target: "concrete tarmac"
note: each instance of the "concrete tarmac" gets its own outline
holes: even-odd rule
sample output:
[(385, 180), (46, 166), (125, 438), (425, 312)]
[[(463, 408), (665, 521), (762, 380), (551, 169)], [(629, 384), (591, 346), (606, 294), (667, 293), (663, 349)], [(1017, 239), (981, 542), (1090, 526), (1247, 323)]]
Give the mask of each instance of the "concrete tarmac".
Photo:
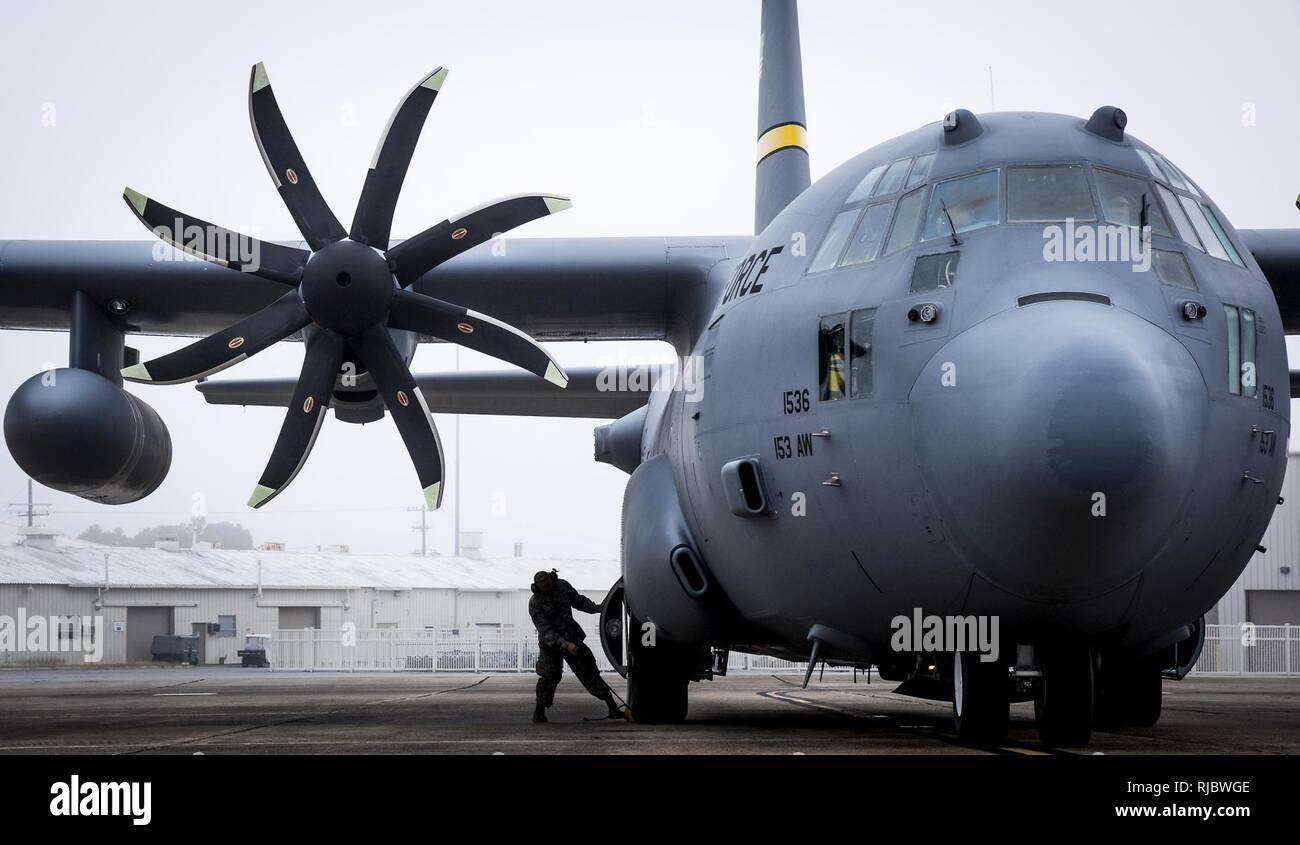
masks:
[[(961, 746), (952, 734), (949, 705), (894, 695), (891, 684), (857, 682), (836, 673), (801, 690), (798, 677), (746, 674), (692, 684), (689, 721), (677, 726), (648, 726), (619, 721), (583, 721), (605, 711), (566, 671), (547, 725), (530, 723), (536, 677), (529, 675), (279, 673), (231, 667), (0, 669), (0, 754), (131, 754), (424, 753), (449, 754), (990, 754)], [(1164, 714), (1155, 728), (1096, 733), (1084, 754), (1300, 754), (1300, 678), (1198, 678), (1164, 683)], [(992, 753), (1033, 755), (1058, 752), (1038, 743), (1031, 704), (1015, 704), (1008, 744)]]

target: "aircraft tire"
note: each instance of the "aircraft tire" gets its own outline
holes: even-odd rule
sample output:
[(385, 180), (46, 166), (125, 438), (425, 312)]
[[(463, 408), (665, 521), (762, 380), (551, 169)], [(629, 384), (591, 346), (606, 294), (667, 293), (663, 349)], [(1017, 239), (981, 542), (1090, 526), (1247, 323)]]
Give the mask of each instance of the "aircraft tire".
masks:
[(1005, 741), (1009, 722), (1009, 693), (1006, 667), (997, 662), (989, 663), (981, 662), (978, 653), (962, 652), (955, 655), (953, 675), (953, 716), (955, 729), (960, 742), (983, 747), (1000, 745)]
[(628, 674), (628, 703), (635, 721), (644, 724), (675, 724), (685, 720), (688, 709), (688, 691), (690, 680), (688, 660), (694, 653), (682, 647), (660, 642), (657, 646), (650, 647), (634, 644)]
[(1043, 675), (1035, 699), (1035, 712), (1039, 737), (1045, 745), (1056, 747), (1083, 747), (1091, 738), (1094, 699), (1092, 653), (1088, 647), (1062, 644), (1042, 647), (1040, 665)]

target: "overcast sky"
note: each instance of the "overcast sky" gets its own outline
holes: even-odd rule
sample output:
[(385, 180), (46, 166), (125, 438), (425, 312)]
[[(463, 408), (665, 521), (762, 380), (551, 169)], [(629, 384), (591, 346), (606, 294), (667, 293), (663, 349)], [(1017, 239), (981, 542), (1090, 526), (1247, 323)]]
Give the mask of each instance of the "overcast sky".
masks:
[[(572, 195), (576, 208), (520, 229), (519, 236), (745, 234), (751, 225), (759, 3), (755, 0), (719, 2), (304, 2), (192, 4), (188, 14), (148, 2), (110, 3), (23, 3), (5, 8), (6, 48), (0, 52), (0, 238), (139, 239), (147, 235), (119, 198), (125, 184), (197, 216), (270, 239), (299, 239), (251, 141), (246, 99), (249, 66), (264, 60), (299, 146), (338, 218), (349, 221), (376, 140), (399, 96), (435, 66), (451, 69), (418, 147), (394, 219), (394, 237), (409, 236), (457, 211), (505, 194), (536, 190)], [(933, 2), (918, 4), (804, 0), (801, 17), (813, 178), (872, 145), (939, 118), (952, 107), (1058, 112), (1086, 116), (1103, 103), (1126, 109), (1130, 132), (1162, 151), (1210, 193), (1237, 227), (1300, 227), (1295, 45), (1300, 38), (1300, 2), (1097, 2), (1082, 4)], [(48, 523), (74, 534), (92, 522), (129, 530), (188, 518), (195, 494), (205, 497), (210, 519), (240, 521), (261, 541), (280, 540), (295, 548), (346, 542), (356, 550), (403, 553), (418, 547), (419, 485), (390, 420), (358, 428), (328, 418), (310, 460), (290, 488), (260, 512), (244, 506), (275, 440), (283, 411), (208, 406), (192, 386), (130, 387), (166, 419), (175, 456), (167, 482), (143, 502), (113, 509), (37, 487), (38, 498), (55, 506)], [(484, 530), (488, 555), (508, 555), (515, 540), (531, 555), (616, 557), (624, 473), (591, 460), (593, 422), (464, 416), (462, 530)], [(66, 334), (0, 332), (0, 398), (47, 364), (67, 364)], [(665, 344), (551, 345), (566, 365), (669, 358)], [(224, 374), (240, 378), (297, 374), (302, 346), (284, 343)], [(23, 498), (26, 477), (0, 449), (0, 505)], [(431, 518), (433, 546), (451, 548), (451, 492)], [(430, 372), (454, 366), (449, 348), (422, 347), (412, 369)], [(146, 360), (183, 345), (179, 339), (132, 340)], [(437, 417), (449, 459), (454, 450), (453, 417)], [(494, 368), (492, 360), (465, 352), (465, 368)]]

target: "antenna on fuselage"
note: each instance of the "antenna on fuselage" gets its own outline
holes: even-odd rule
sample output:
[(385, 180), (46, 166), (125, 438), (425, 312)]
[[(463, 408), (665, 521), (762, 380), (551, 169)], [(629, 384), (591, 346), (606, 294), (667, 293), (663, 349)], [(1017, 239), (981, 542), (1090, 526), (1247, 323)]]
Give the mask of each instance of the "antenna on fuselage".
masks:
[(755, 233), (761, 232), (789, 203), (810, 185), (809, 159), (806, 144), (807, 131), (803, 87), (797, 5), (795, 0), (762, 0), (755, 210)]

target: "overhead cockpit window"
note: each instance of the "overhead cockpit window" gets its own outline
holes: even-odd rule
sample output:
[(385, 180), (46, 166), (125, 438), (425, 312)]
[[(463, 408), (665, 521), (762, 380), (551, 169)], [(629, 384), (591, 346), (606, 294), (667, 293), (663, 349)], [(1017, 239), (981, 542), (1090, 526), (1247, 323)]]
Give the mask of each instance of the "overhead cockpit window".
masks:
[(1199, 198), (1201, 194), (1184, 174), (1171, 162), (1159, 154), (1136, 150), (1139, 156), (1147, 167), (1153, 177), (1166, 182), (1177, 189), (1186, 191)]
[(1161, 282), (1165, 284), (1197, 290), (1197, 286), (1186, 259), (1181, 253), (1168, 250), (1152, 249), (1152, 263)]
[(905, 195), (898, 201), (894, 222), (889, 235), (884, 254), (889, 255), (911, 245), (915, 239), (919, 221), (924, 207), (925, 189), (921, 188)]
[(921, 155), (916, 158), (906, 183), (905, 188), (910, 189), (925, 182), (928, 178), (935, 157), (935, 153), (930, 153)]
[(896, 192), (902, 188), (911, 163), (911, 158), (897, 160), (891, 164), (874, 189), (873, 196), (885, 196)]
[(872, 353), (872, 340), (876, 310), (871, 309), (852, 311), (850, 322), (850, 398), (862, 398), (871, 396), (873, 388)]
[(839, 213), (835, 218), (807, 271), (813, 273), (829, 269), (835, 266), (853, 229), (860, 211), (859, 207)]
[(1171, 236), (1172, 232), (1150, 183), (1142, 179), (1095, 167), (1093, 171), (1101, 204), (1103, 216), (1107, 223), (1135, 227), (1140, 226), (1142, 203), (1146, 200), (1148, 222), (1153, 233), (1164, 236)]
[(887, 202), (868, 207), (860, 220), (841, 262), (841, 266), (863, 263), (876, 259), (888, 227), (894, 203)]
[(934, 186), (925, 222), (922, 240), (929, 240), (996, 225), (999, 221), (999, 172), (995, 169), (938, 183)]
[(1183, 210), (1176, 196), (1169, 190), (1162, 185), (1158, 185), (1157, 190), (1162, 200), (1168, 215), (1173, 221), (1180, 237), (1190, 245), (1200, 250), (1204, 251), (1196, 232)]
[(860, 182), (846, 200), (846, 204), (855, 203), (868, 198), (888, 166), (887, 164), (881, 164), (872, 168)]
[(1060, 166), (1032, 166), (1008, 168), (1007, 184), (1008, 190), (1008, 222), (1054, 222), (1072, 219), (1079, 221), (1093, 221), (1096, 217), (1085, 168), (1081, 165)]
[(1175, 188), (1186, 191), (1199, 198), (1200, 194), (1183, 172), (1167, 159), (1157, 153), (1151, 153), (1149, 158), (1153, 159), (1164, 179)]
[(847, 314), (844, 313), (821, 318), (819, 333), (819, 368), (820, 400), (832, 402), (846, 397), (847, 362), (846, 358), (847, 346)]

